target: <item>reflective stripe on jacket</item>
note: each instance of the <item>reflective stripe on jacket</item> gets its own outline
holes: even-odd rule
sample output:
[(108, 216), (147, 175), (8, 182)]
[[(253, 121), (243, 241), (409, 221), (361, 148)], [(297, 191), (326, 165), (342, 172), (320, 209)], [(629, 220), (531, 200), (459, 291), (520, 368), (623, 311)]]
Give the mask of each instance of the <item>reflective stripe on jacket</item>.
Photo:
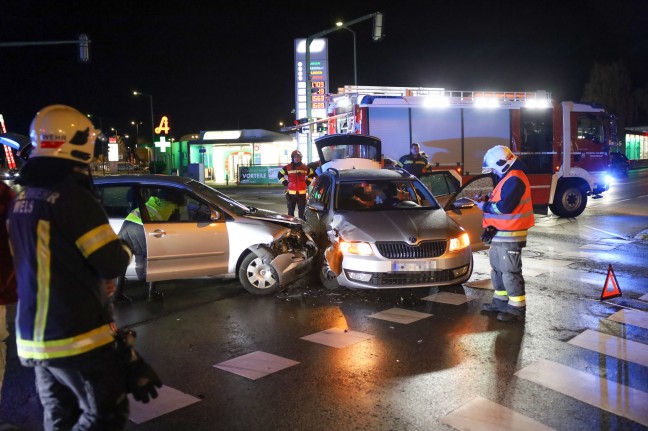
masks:
[[(500, 181), (493, 191), (489, 200), (490, 205), (488, 207), (491, 212), (484, 212), (483, 217), (483, 227), (492, 226), (499, 230), (492, 241), (526, 241), (527, 231), (530, 227), (534, 226), (534, 219), (533, 208), (531, 198), (531, 189), (528, 179), (522, 170), (512, 170)], [(502, 190), (504, 184), (513, 178), (518, 178), (524, 185), (525, 189), (519, 202), (511, 213), (504, 214), (497, 211), (497, 202), (503, 199)]]
[(287, 188), (289, 194), (306, 194), (306, 191), (312, 180), (313, 174), (312, 170), (302, 163), (297, 164), (291, 163), (281, 169), (278, 173), (278, 178), (279, 182), (288, 181)]
[(415, 176), (419, 177), (428, 172), (432, 170), (429, 164), (427, 159), (421, 156), (414, 158), (410, 153), (400, 158), (399, 162), (406, 171)]

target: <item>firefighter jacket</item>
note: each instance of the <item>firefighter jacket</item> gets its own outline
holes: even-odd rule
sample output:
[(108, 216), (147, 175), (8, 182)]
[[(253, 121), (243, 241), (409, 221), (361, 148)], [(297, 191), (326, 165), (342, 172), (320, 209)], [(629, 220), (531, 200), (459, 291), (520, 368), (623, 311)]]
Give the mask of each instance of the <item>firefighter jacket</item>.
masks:
[(534, 218), (530, 184), (523, 170), (517, 169), (515, 163), (511, 169), (496, 186), (491, 195), (488, 202), (483, 206), (483, 227), (493, 226), (498, 230), (492, 240), (494, 242), (525, 242), (528, 229), (534, 225)]
[(123, 274), (131, 258), (130, 250), (124, 246), (112, 229), (100, 204), (89, 190), (72, 181), (65, 180), (46, 187), (28, 187), (19, 193), (11, 207), (8, 214), (9, 237), (15, 263), (19, 298), (17, 307), (16, 328), (17, 353), (23, 365), (46, 364), (50, 365), (68, 363), (83, 355), (89, 354), (113, 343), (112, 314), (108, 309), (109, 303), (103, 284), (103, 279), (113, 279)]
[[(0, 261), (0, 306), (17, 302), (17, 295), (15, 273), (13, 263), (10, 252), (8, 238), (8, 233), (6, 227), (6, 218), (9, 207), (15, 195), (11, 188), (3, 182), (0, 182), (0, 254), (2, 258)], [(5, 328), (0, 328), (1, 334)]]
[(413, 157), (412, 154), (408, 154), (401, 157), (399, 161), (402, 167), (411, 174), (419, 178), (426, 173), (432, 170), (426, 158), (421, 156), (417, 157)]
[(310, 184), (314, 175), (313, 171), (309, 167), (302, 163), (294, 164), (296, 163), (290, 163), (281, 169), (278, 173), (278, 179), (287, 189), (288, 194), (306, 194), (307, 188)]

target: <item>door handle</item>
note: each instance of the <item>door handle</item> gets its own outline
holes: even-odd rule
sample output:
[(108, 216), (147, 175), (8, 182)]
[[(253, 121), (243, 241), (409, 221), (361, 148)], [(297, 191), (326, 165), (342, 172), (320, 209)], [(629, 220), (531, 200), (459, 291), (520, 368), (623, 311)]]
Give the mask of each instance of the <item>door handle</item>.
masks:
[(152, 232), (149, 232), (149, 235), (154, 237), (159, 238), (166, 236), (166, 231), (165, 231), (161, 229), (157, 229)]

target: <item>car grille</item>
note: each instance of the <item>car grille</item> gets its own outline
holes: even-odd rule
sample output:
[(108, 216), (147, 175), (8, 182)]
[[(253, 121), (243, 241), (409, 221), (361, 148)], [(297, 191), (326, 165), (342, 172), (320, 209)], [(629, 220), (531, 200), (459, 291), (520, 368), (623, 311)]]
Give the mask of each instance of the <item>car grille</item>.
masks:
[[(370, 280), (368, 282), (354, 281), (364, 284), (383, 287), (429, 284), (448, 282), (452, 280), (452, 269), (445, 270), (426, 272), (414, 272), (392, 273), (373, 273)], [(347, 272), (347, 278), (351, 279), (348, 274), (348, 270), (344, 270)]]
[(376, 246), (380, 254), (384, 257), (390, 259), (409, 259), (432, 258), (440, 256), (444, 254), (446, 249), (446, 240), (438, 241), (425, 241), (415, 245), (411, 245), (404, 242), (376, 242)]

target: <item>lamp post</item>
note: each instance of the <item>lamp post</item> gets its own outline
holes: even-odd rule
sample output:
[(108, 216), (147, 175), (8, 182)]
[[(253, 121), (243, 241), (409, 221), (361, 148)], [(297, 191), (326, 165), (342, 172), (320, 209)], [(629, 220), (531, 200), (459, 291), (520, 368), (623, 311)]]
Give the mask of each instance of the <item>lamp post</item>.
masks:
[(357, 89), (357, 61), (356, 40), (356, 34), (353, 30), (346, 26), (345, 26), (343, 22), (338, 22), (337, 21), (336, 26), (343, 28), (347, 30), (353, 34), (353, 46), (354, 68), (354, 85)]
[(155, 145), (154, 144), (154, 127), (155, 129), (154, 120), (153, 100), (153, 96), (149, 94), (144, 93), (137, 91), (133, 91), (133, 95), (138, 96), (144, 96), (149, 98), (150, 104), (150, 109), (151, 131), (151, 146)]
[(305, 45), (305, 64), (307, 80), (306, 83), (306, 109), (307, 119), (309, 123), (309, 131), (307, 141), (307, 156), (309, 161), (311, 160), (312, 146), (312, 137), (314, 130), (311, 120), (312, 114), (312, 99), (311, 61), (310, 45), (314, 39), (321, 37), (338, 30), (342, 27), (345, 28), (351, 25), (373, 18), (374, 20), (372, 35), (373, 41), (380, 41), (383, 37), (383, 16), (381, 12), (375, 12), (350, 21), (344, 24), (319, 32), (307, 37)]
[(136, 128), (136, 139), (135, 144), (137, 145), (139, 138), (139, 125), (142, 124), (141, 122), (137, 121), (131, 121), (131, 125), (134, 125)]

